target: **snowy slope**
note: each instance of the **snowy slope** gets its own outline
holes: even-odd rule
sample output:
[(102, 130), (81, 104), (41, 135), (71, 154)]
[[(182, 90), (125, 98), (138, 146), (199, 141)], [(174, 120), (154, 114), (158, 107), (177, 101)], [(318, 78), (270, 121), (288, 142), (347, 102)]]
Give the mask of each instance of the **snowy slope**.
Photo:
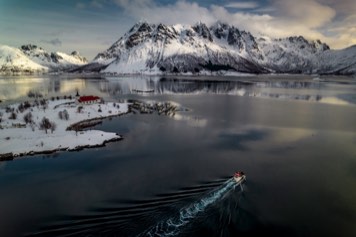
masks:
[(330, 50), (325, 52), (319, 57), (316, 58), (320, 60), (319, 71), (320, 73), (331, 74), (356, 74), (356, 45), (355, 45), (348, 48), (340, 50)]
[(318, 71), (318, 66), (319, 57), (322, 57), (323, 53), (329, 50), (329, 46), (319, 41), (307, 41), (304, 37), (300, 36), (298, 37), (290, 37), (282, 39), (271, 39), (267, 37), (262, 37), (258, 39), (258, 44), (262, 52), (263, 56), (263, 60), (260, 60), (260, 63), (267, 66), (276, 72), (283, 71), (281, 72), (296, 73), (313, 73)]
[(21, 50), (7, 46), (3, 45), (0, 45), (0, 72), (10, 73), (23, 72), (45, 72), (49, 69), (33, 61), (26, 56)]
[(87, 60), (83, 57), (76, 51), (73, 52), (69, 55), (61, 52), (51, 53), (46, 52), (45, 50), (35, 45), (24, 45), (19, 49), (12, 47), (4, 45), (0, 45), (0, 73), (40, 73), (55, 71), (66, 71), (77, 67), (86, 64)]
[(313, 73), (346, 74), (355, 73), (356, 67), (356, 61), (355, 46), (342, 50), (330, 50), (329, 46), (318, 40), (314, 41), (306, 40), (303, 36), (274, 39), (267, 37), (261, 37), (257, 38), (248, 32), (239, 30), (233, 26), (219, 22), (209, 27), (202, 23), (191, 26), (187, 25), (177, 25), (169, 26), (161, 24), (150, 24), (146, 22), (138, 22), (130, 30), (107, 50), (98, 54), (90, 64), (80, 68), (80, 71), (100, 71), (106, 73), (114, 73), (123, 74), (142, 73), (146, 74), (155, 73), (208, 73), (220, 71), (229, 71), (253, 73)]
[(26, 55), (33, 61), (41, 65), (48, 67), (50, 71), (57, 70), (55, 71), (62, 70), (67, 70), (79, 66), (86, 64), (87, 62), (86, 58), (82, 57), (76, 50), (69, 55), (61, 52), (53, 52), (49, 53), (42, 48), (35, 45), (28, 44), (30, 45), (25, 45), (21, 46), (21, 49), (25, 55)]

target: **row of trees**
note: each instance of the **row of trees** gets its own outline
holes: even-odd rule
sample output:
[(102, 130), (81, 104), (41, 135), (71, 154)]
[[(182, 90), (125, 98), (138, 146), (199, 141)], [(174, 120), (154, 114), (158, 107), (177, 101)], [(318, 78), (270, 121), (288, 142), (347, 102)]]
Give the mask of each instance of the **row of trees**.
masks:
[[(49, 120), (49, 119), (45, 117), (44, 116), (39, 124), (39, 127), (41, 130), (45, 130), (46, 134), (48, 130), (50, 130), (52, 134), (58, 126), (55, 124), (55, 122)], [(25, 114), (23, 118), (26, 124), (30, 124), (34, 131), (34, 128), (35, 124), (33, 120), (33, 116), (31, 112), (29, 112)]]
[(17, 119), (17, 113), (21, 113), (25, 112), (29, 108), (37, 106), (37, 107), (42, 106), (43, 109), (46, 110), (48, 106), (47, 101), (44, 99), (40, 99), (42, 100), (34, 100), (33, 104), (27, 101), (24, 102), (19, 104), (17, 108), (12, 107), (8, 106), (5, 108), (5, 112), (10, 114), (9, 117), (9, 119), (13, 120)]
[[(65, 95), (64, 94), (63, 99), (65, 100), (69, 99), (67, 100), (72, 100), (73, 99), (72, 95), (67, 96)], [(62, 98), (59, 96), (55, 96), (57, 97), (51, 97), (51, 101), (59, 100)]]
[[(52, 133), (56, 130), (57, 126), (55, 122), (49, 120), (49, 119), (45, 117), (44, 116), (39, 124), (39, 128), (42, 130), (46, 130), (45, 131), (47, 134), (49, 129)], [(26, 124), (30, 124), (30, 127), (31, 125), (33, 132), (35, 127), (35, 123), (33, 120), (33, 116), (31, 112), (27, 112), (23, 117), (24, 120)], [(69, 115), (67, 111), (65, 110), (66, 111), (61, 111), (62, 113), (63, 119), (69, 120)], [(17, 117), (17, 114), (13, 112), (12, 111), (9, 118), (14, 119), (18, 118)], [(2, 122), (2, 118), (3, 114), (4, 113), (0, 112), (0, 123)]]

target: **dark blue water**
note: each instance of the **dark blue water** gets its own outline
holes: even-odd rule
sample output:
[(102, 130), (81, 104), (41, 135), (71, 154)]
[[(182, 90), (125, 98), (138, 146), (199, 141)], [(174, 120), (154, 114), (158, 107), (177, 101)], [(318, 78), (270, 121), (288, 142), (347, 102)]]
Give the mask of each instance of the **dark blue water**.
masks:
[[(141, 236), (172, 233), (180, 236), (356, 236), (356, 130), (355, 81), (349, 78), (327, 78), (321, 82), (306, 78), (256, 78), (199, 78), (199, 80), (131, 78), (84, 79), (48, 78), (5, 78), (0, 80), (3, 104), (26, 97), (28, 89), (48, 95), (73, 93), (77, 87), (83, 92), (99, 94), (109, 100), (139, 99), (145, 101), (172, 101), (190, 110), (178, 112), (175, 117), (132, 114), (106, 121), (96, 128), (122, 134), (125, 140), (109, 144), (104, 148), (91, 149), (78, 152), (63, 152), (48, 156), (36, 156), (0, 163), (0, 236)], [(242, 170), (248, 175), (243, 191), (228, 181), (236, 170)], [(134, 93), (132, 90), (154, 90), (154, 93)]]

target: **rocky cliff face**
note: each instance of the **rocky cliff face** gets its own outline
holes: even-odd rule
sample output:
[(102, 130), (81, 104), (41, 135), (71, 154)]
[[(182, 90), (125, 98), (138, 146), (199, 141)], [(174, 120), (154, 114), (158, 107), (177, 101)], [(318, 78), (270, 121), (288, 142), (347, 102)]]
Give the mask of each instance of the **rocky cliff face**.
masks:
[(278, 39), (274, 39), (267, 37), (256, 37), (248, 32), (239, 30), (233, 26), (222, 23), (217, 23), (209, 27), (202, 22), (192, 26), (175, 25), (169, 26), (162, 24), (150, 24), (146, 22), (138, 22), (130, 30), (107, 50), (98, 54), (93, 61), (86, 66), (81, 68), (80, 71), (89, 71), (94, 70), (103, 72), (123, 74), (142, 73), (206, 73), (227, 71), (251, 73), (308, 73), (351, 74), (356, 73), (356, 54), (354, 46), (343, 50), (330, 50), (329, 46), (319, 41), (310, 41), (301, 36)]

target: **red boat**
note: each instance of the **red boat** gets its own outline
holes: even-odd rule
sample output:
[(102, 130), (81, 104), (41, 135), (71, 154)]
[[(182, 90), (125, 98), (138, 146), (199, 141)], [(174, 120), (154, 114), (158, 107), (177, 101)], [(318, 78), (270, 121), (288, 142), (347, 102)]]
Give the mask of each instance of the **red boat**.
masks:
[(237, 183), (241, 183), (242, 181), (246, 179), (246, 175), (243, 173), (245, 172), (239, 171), (235, 173), (233, 177), (234, 179)]

